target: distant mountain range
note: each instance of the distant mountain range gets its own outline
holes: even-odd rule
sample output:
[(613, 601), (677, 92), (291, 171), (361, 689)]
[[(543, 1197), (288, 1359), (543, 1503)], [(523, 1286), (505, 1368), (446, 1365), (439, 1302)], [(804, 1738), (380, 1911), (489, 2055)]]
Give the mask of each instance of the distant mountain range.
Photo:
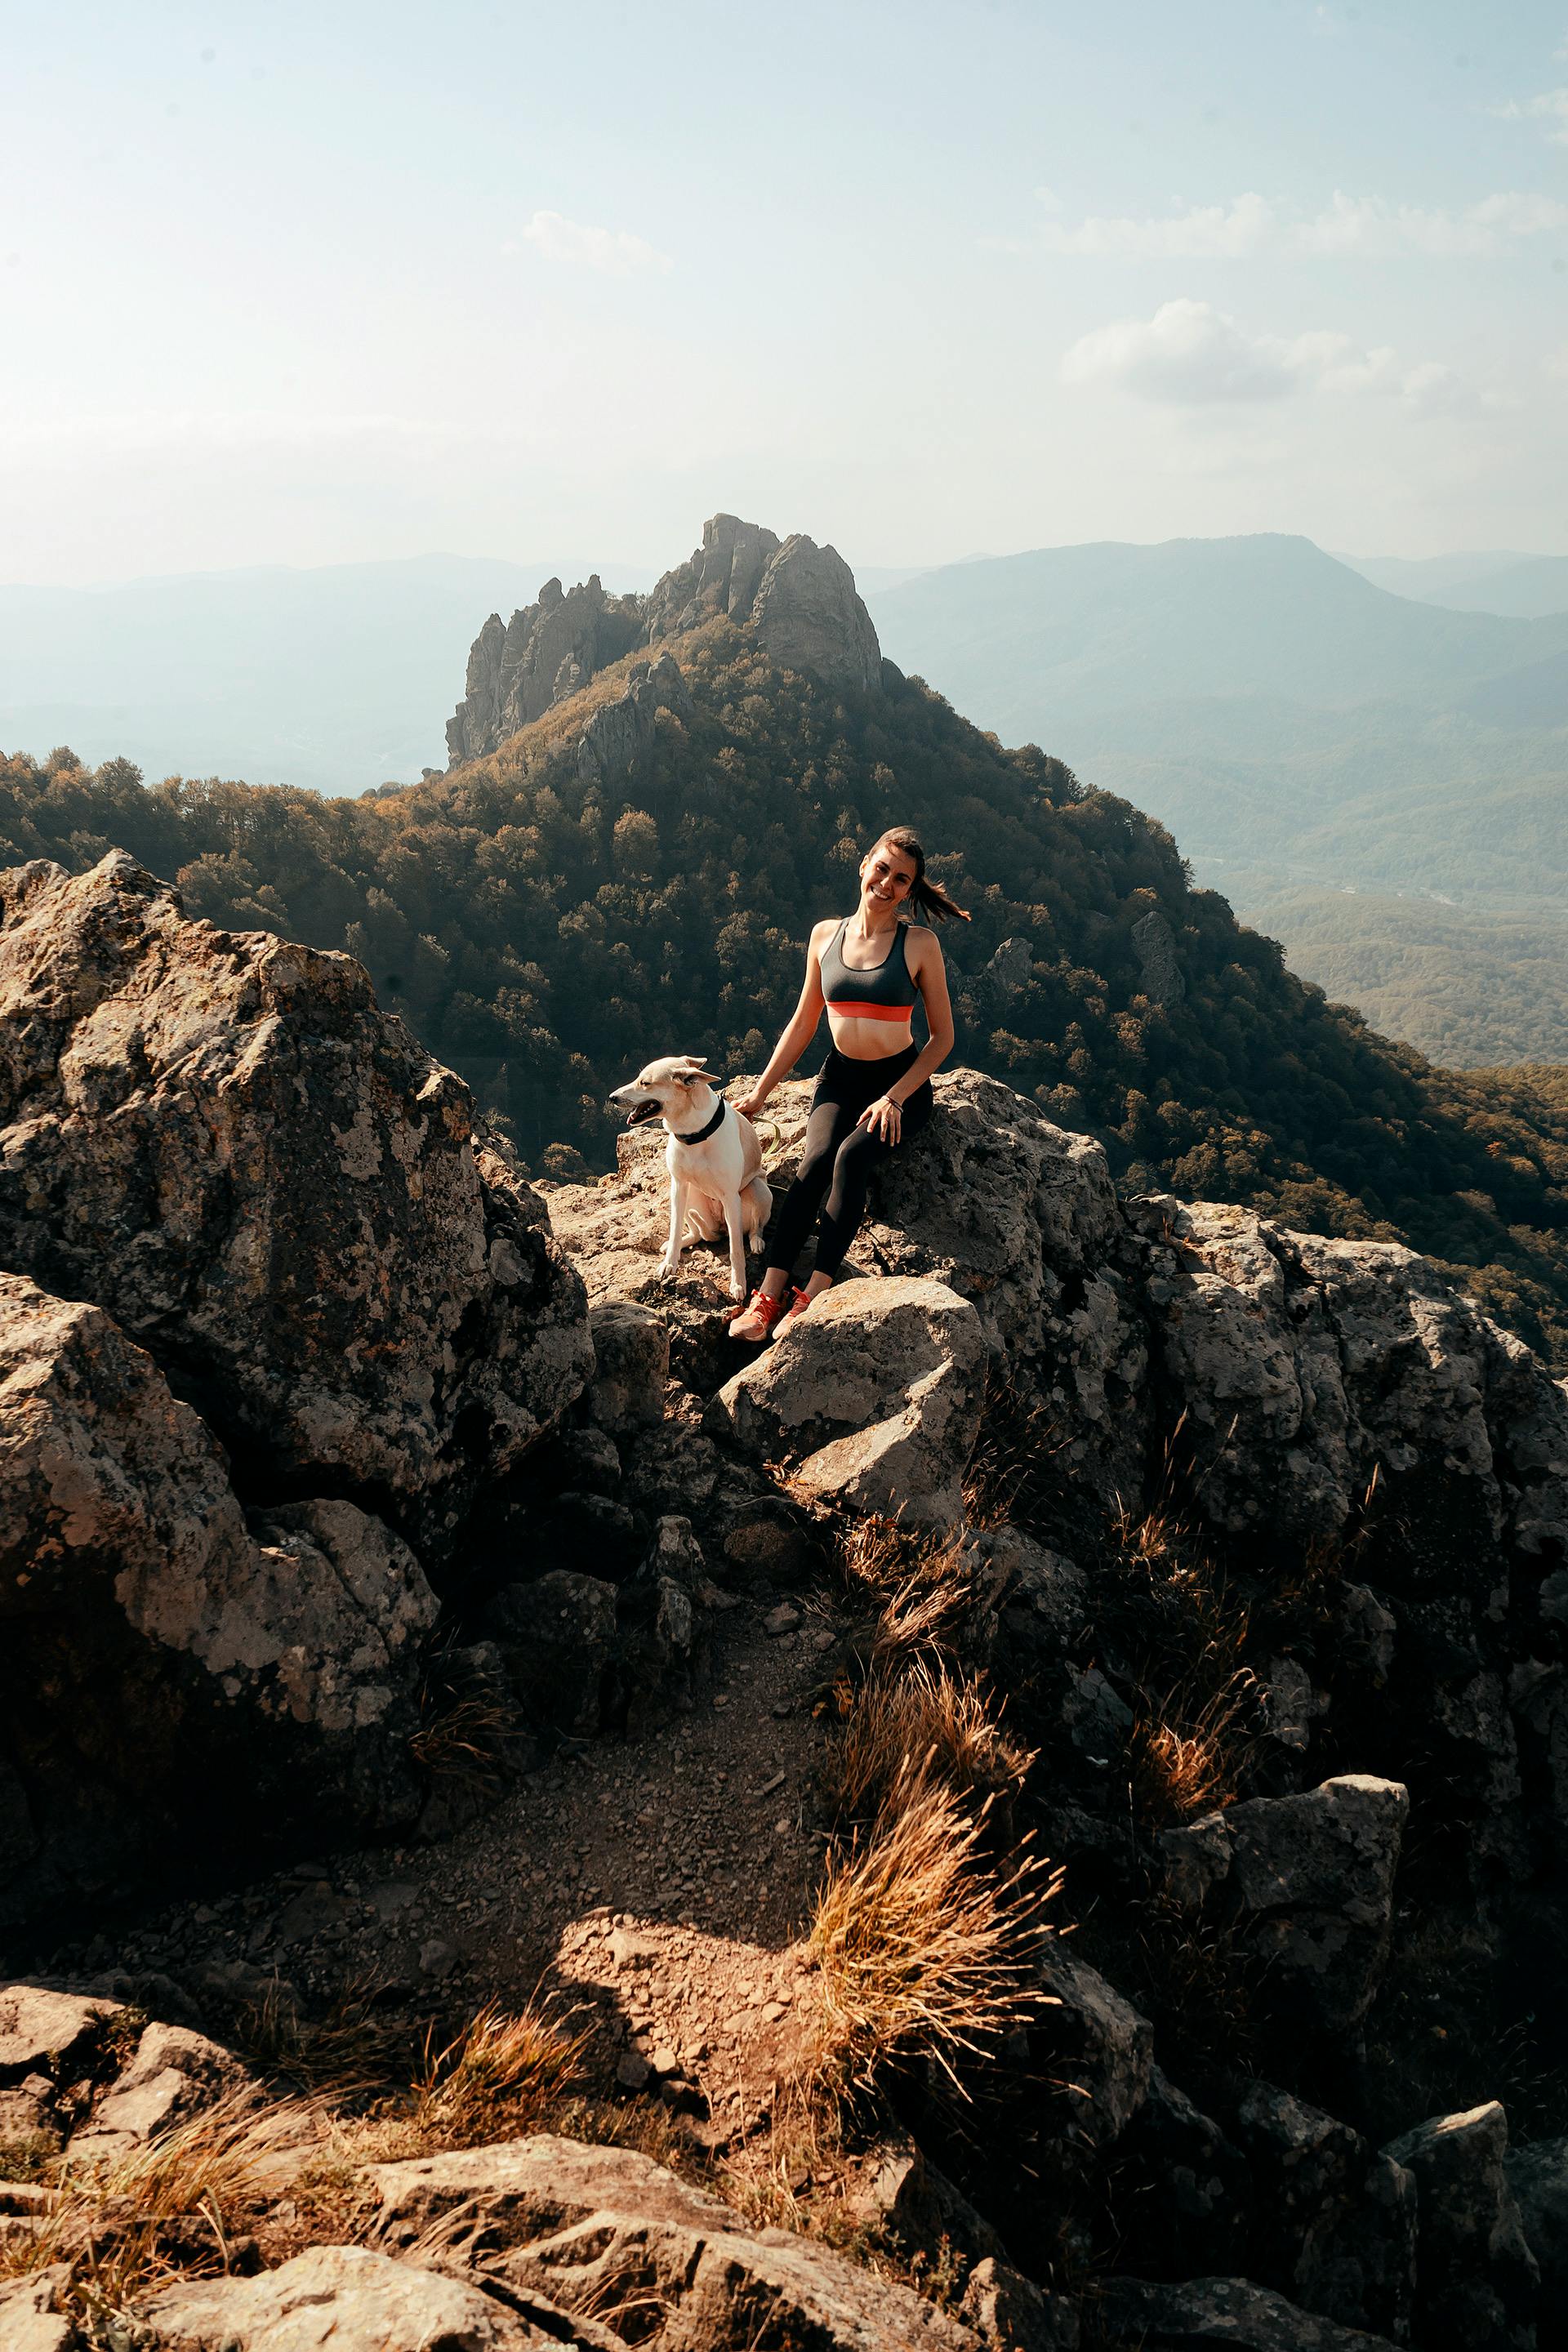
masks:
[[(1476, 551), (1425, 560), (1334, 558), (1302, 538), (1266, 535), (1146, 546), (1102, 543), (918, 568), (863, 569), (858, 578), (888, 656), (1010, 743), (1032, 740), (1170, 824), (1201, 879), (1225, 890), (1246, 919), (1281, 936), (1297, 968), (1357, 1003), (1378, 1024), (1458, 1064), (1568, 1055), (1568, 557)], [(397, 562), (153, 578), (108, 589), (0, 588), (0, 751), (68, 745), (89, 762), (126, 755), (150, 777), (224, 775), (352, 793), (446, 764), (443, 728), (468, 646), (486, 614), (527, 606), (553, 572), (569, 585), (592, 564), (433, 556)], [(606, 591), (648, 588), (647, 571), (599, 565)]]
[(1398, 595), (1454, 609), (1531, 618), (1568, 611), (1568, 557), (1471, 552), (1426, 559), (1340, 557), (1342, 561), (1373, 583)]
[[(1390, 593), (1300, 537), (1264, 536), (1142, 546), (1104, 542), (944, 567), (867, 598), (887, 655), (1010, 743), (1030, 739), (1169, 824), (1202, 879), (1226, 891), (1246, 919), (1278, 930), (1299, 970), (1331, 987), (1343, 983), (1351, 909), (1315, 903), (1346, 890), (1452, 902), (1438, 940), (1413, 939), (1424, 973), (1449, 963), (1441, 1019), (1424, 1020), (1420, 989), (1366, 985), (1352, 997), (1373, 1020), (1458, 1064), (1568, 1055), (1568, 611), (1532, 618), (1456, 610)], [(1525, 990), (1558, 1009), (1522, 1024), (1488, 979), (1529, 933)], [(1449, 591), (1435, 573), (1427, 594)]]

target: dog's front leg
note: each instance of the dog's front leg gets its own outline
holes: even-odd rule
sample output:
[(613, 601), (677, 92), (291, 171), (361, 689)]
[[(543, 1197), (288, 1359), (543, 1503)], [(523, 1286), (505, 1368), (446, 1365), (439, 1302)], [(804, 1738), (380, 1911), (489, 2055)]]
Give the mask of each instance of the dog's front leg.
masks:
[(661, 1276), (668, 1280), (676, 1278), (684, 1243), (689, 1186), (672, 1174), (670, 1181), (670, 1219), (667, 1248), (660, 1265)]
[(746, 1241), (742, 1202), (739, 1193), (733, 1192), (725, 1194), (723, 1205), (730, 1246), (731, 1267), (730, 1292), (732, 1299), (742, 1300), (749, 1295), (745, 1264)]

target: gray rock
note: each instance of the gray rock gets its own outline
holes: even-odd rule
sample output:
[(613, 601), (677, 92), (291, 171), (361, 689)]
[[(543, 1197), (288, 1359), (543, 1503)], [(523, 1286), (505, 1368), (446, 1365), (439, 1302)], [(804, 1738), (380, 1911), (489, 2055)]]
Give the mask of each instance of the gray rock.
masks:
[(552, 1247), (542, 1202), (474, 1139), (468, 1090), (376, 1005), (367, 973), (352, 957), (184, 919), (177, 893), (117, 851), (83, 875), (39, 862), (0, 876), (0, 1263), (58, 1296), (99, 1306), (169, 1371), (225, 1440), (276, 1493), (359, 1495), (428, 1557), (443, 1552), (480, 1491), (503, 1478), (580, 1390), (590, 1360), (581, 1284)]
[(424, 2229), (458, 2212), (498, 2252), (486, 2259), (494, 2275), (521, 2286), (539, 2285), (568, 2306), (610, 2307), (630, 2286), (659, 2295), (668, 2307), (664, 2339), (690, 2352), (726, 2352), (732, 2346), (768, 2339), (832, 2352), (981, 2352), (974, 2331), (897, 2283), (878, 2278), (828, 2248), (778, 2229), (748, 2233), (733, 2211), (637, 2152), (541, 2135), (494, 2147), (369, 2168), (365, 2179), (382, 2196), (380, 2227)]
[(881, 656), (875, 628), (856, 590), (853, 572), (833, 547), (819, 547), (808, 537), (795, 533), (768, 559), (753, 600), (748, 622), (772, 659), (783, 668), (804, 671), (838, 690), (864, 693), (880, 686)]
[(487, 1606), (483, 1625), (500, 1651), (518, 1704), (530, 1720), (578, 1735), (591, 1735), (601, 1727), (606, 1674), (619, 1653), (616, 1587), (600, 1579), (573, 1570), (556, 1570), (532, 1582), (504, 1587)]
[(1495, 2101), (1471, 2110), (1430, 2119), (1389, 2144), (1384, 2153), (1415, 2178), (1418, 2205), (1415, 2334), (1417, 2342), (1437, 2352), (1532, 2352), (1540, 2285), (1539, 2268), (1530, 2249), (1506, 2168), (1508, 2129), (1504, 2109)]
[[(412, 1552), (382, 1525), (345, 1501), (289, 1505), (248, 1529), (216, 1439), (102, 1308), (50, 1297), (24, 1277), (0, 1274), (0, 1390), (8, 1437), (0, 1457), (0, 1701), (13, 1753), (27, 1775), (29, 1834), (0, 1881), (0, 1918), (20, 1918), (68, 1886), (102, 1891), (131, 1883), (175, 1824), (210, 1819), (217, 1790), (227, 1790), (229, 1833), (244, 1823), (281, 1837), (293, 1823), (388, 1824), (413, 1818), (419, 1790), (405, 1743), (415, 1726), (422, 1641), (437, 1617), (437, 1601)], [(93, 1721), (90, 1743), (61, 1740), (61, 1711)]]
[(77, 2352), (82, 2340), (74, 2324), (56, 2308), (58, 2299), (69, 2282), (70, 2265), (63, 2263), (0, 2283), (0, 2343), (6, 2352)]
[(1049, 2071), (1070, 2086), (1065, 2107), (1068, 2137), (1102, 2149), (1117, 2140), (1142, 2106), (1148, 2093), (1152, 2072), (1152, 2026), (1093, 1969), (1075, 1956), (1069, 1940), (1056, 1936), (1047, 1940), (1035, 1964), (1040, 1989), (1056, 2003), (1040, 2031), (1049, 2052)]
[(1253, 2208), (1253, 2185), (1247, 2158), (1216, 2123), (1156, 2067), (1151, 2072), (1147, 2095), (1118, 2145), (1118, 2199), (1123, 2210), (1136, 2214), (1136, 2257), (1142, 2271), (1178, 2278), (1194, 2270), (1223, 2271), (1245, 2266)]
[(1131, 2277), (1106, 2280), (1099, 2312), (1109, 2345), (1134, 2352), (1208, 2352), (1211, 2347), (1236, 2347), (1237, 2352), (1393, 2352), (1388, 2339), (1307, 2313), (1277, 2294), (1243, 2278), (1202, 2277), (1176, 2285), (1158, 2284)]
[(1509, 2150), (1504, 2159), (1507, 2186), (1514, 2198), (1525, 2240), (1539, 2267), (1542, 2309), (1568, 2314), (1568, 2137), (1531, 2143)]
[(1179, 1003), (1185, 995), (1185, 981), (1180, 966), (1175, 936), (1167, 919), (1156, 908), (1151, 908), (1132, 927), (1131, 939), (1141, 966), (1144, 993), (1156, 1004), (1168, 1006)]
[(98, 2158), (117, 2156), (147, 2140), (221, 2099), (237, 2099), (260, 2085), (237, 2054), (205, 2035), (156, 2021), (145, 2027), (131, 2063), (95, 2106), (89, 2122), (73, 2135), (72, 2148)]
[(1239, 1917), (1253, 1953), (1268, 1963), (1273, 2005), (1293, 2009), (1311, 2027), (1336, 2032), (1359, 2021), (1372, 2000), (1386, 1957), (1392, 1913), (1392, 1889), (1409, 1802), (1403, 1786), (1369, 1776), (1351, 1775), (1330, 1780), (1312, 1791), (1283, 1799), (1248, 1801), (1160, 1836), (1171, 1890), (1178, 1903), (1194, 1909), (1217, 1900)]
[(662, 1317), (650, 1308), (629, 1299), (608, 1299), (591, 1307), (588, 1321), (595, 1362), (588, 1391), (589, 1409), (599, 1427), (616, 1435), (658, 1423), (663, 1418), (665, 1385), (669, 1373), (669, 1330)]
[(578, 772), (591, 781), (626, 782), (644, 776), (649, 768), (657, 737), (657, 716), (667, 709), (684, 719), (692, 716), (692, 700), (678, 664), (667, 651), (652, 665), (632, 664), (627, 692), (616, 701), (600, 705), (590, 718), (578, 746)]
[(468, 2283), (360, 2246), (318, 2247), (257, 2276), (195, 2281), (170, 2287), (142, 2303), (135, 2312), (148, 2352), (310, 2352), (330, 2343), (332, 2352), (542, 2352), (563, 2342)]
[(873, 1282), (846, 1282), (821, 1297), (811, 1314), (723, 1385), (709, 1410), (710, 1423), (762, 1460), (787, 1459), (795, 1491), (815, 1499), (832, 1499), (861, 1513), (900, 1513), (911, 1528), (948, 1530), (963, 1522), (962, 1475), (979, 1429), (986, 1348), (974, 1308), (942, 1284), (920, 1279), (892, 1278)]
[(994, 2352), (1079, 2352), (1081, 2336), (1078, 2305), (1069, 2297), (1048, 2294), (1005, 2261), (989, 2256), (973, 2266), (966, 2281), (959, 2312)]
[[(1498, 1579), (1496, 1545), (1505, 1535), (1531, 1553), (1568, 1538), (1568, 1395), (1522, 1344), (1488, 1319), (1426, 1262), (1396, 1244), (1337, 1241), (1288, 1232), (1244, 1209), (1179, 1202), (1163, 1196), (1131, 1204), (1128, 1216), (1145, 1238), (1146, 1281), (1162, 1370), (1187, 1408), (1199, 1473), (1194, 1490), (1210, 1524), (1237, 1534), (1263, 1525), (1299, 1540), (1334, 1539), (1352, 1522), (1375, 1471), (1385, 1486), (1420, 1470), (1442, 1474), (1447, 1541), (1411, 1547), (1406, 1572), (1439, 1590), (1457, 1579), (1470, 1596), (1483, 1599)], [(1462, 1512), (1470, 1541), (1452, 1539)]]
[(1237, 2135), (1250, 2161), (1257, 2194), (1254, 2251), (1247, 2268), (1260, 2283), (1279, 2289), (1313, 2313), (1403, 2342), (1409, 2340), (1415, 2284), (1417, 2200), (1414, 2177), (1387, 2154), (1374, 2149), (1347, 2126), (1264, 2082), (1251, 2084), (1237, 2110)]
[(907, 2249), (938, 2255), (943, 2241), (969, 2262), (1003, 2257), (1005, 2252), (996, 2232), (949, 2179), (926, 2158), (912, 2138), (900, 2135), (884, 2138), (866, 2152), (847, 2203), (859, 2222), (875, 2227)]
[(0, 2084), (18, 2084), (36, 2074), (61, 2083), (68, 2078), (76, 2060), (100, 2042), (104, 2022), (120, 2005), (110, 1999), (79, 1995), (18, 1982), (0, 1985)]

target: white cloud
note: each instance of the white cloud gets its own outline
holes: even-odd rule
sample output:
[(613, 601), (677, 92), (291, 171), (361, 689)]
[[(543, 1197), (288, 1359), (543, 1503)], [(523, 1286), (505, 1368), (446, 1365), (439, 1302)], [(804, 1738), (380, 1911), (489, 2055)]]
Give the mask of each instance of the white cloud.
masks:
[[(1543, 120), (1552, 126), (1547, 134), (1554, 143), (1568, 144), (1568, 86), (1539, 94), (1524, 101), (1508, 100), (1495, 105), (1489, 110), (1494, 116), (1507, 120)], [(1568, 57), (1568, 43), (1555, 54), (1560, 58)]]
[(552, 210), (538, 210), (521, 230), (517, 243), (532, 247), (547, 259), (602, 275), (625, 276), (666, 273), (673, 267), (671, 258), (632, 233), (577, 224)]
[(1148, 401), (1179, 406), (1278, 401), (1308, 391), (1340, 395), (1397, 394), (1416, 414), (1451, 413), (1474, 403), (1461, 379), (1436, 362), (1404, 368), (1391, 346), (1358, 349), (1348, 335), (1333, 331), (1312, 331), (1290, 339), (1252, 332), (1206, 302), (1185, 299), (1166, 302), (1146, 321), (1127, 320), (1090, 332), (1072, 346), (1060, 362), (1060, 378), (1068, 384), (1110, 383)]
[(42, 451), (57, 449), (86, 455), (98, 451), (119, 457), (205, 448), (226, 451), (288, 449), (450, 437), (450, 428), (439, 423), (383, 412), (342, 412), (148, 410), (14, 416), (7, 421), (7, 444)]
[[(1336, 190), (1330, 207), (1311, 218), (1292, 221), (1261, 194), (1247, 191), (1226, 205), (1202, 206), (1165, 217), (1090, 216), (1074, 226), (1055, 218), (1039, 225), (1034, 247), (1053, 254), (1107, 258), (1237, 258), (1281, 248), (1318, 256), (1389, 258), (1413, 253), (1431, 257), (1483, 256), (1505, 250), (1509, 239), (1568, 229), (1568, 204), (1522, 192), (1504, 190), (1457, 212), (1393, 205), (1379, 197), (1356, 197)], [(1047, 190), (1036, 192), (1059, 212), (1061, 200)]]
[(1194, 208), (1184, 214), (1162, 218), (1089, 217), (1073, 228), (1055, 221), (1041, 226), (1037, 242), (1047, 252), (1102, 257), (1166, 258), (1231, 257), (1258, 252), (1273, 240), (1277, 226), (1273, 209), (1263, 196), (1250, 192), (1238, 196), (1229, 205)]
[(1315, 255), (1389, 257), (1410, 253), (1436, 257), (1487, 255), (1502, 249), (1507, 239), (1560, 230), (1568, 226), (1568, 204), (1512, 190), (1491, 194), (1458, 213), (1389, 205), (1379, 199), (1354, 199), (1337, 190), (1329, 210), (1294, 227), (1290, 242), (1300, 250)]

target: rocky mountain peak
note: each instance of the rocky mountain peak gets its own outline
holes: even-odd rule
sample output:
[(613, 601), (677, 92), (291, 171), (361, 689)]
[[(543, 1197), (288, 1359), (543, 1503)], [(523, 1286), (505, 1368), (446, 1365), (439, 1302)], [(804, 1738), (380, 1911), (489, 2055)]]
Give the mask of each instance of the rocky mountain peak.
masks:
[(879, 683), (881, 656), (877, 635), (848, 566), (834, 549), (796, 533), (781, 541), (774, 531), (721, 512), (704, 523), (701, 544), (687, 561), (664, 574), (647, 595), (608, 596), (596, 573), (569, 591), (554, 577), (507, 625), (492, 613), (470, 651), (464, 697), (447, 730), (451, 765), (484, 755), (636, 647), (688, 633), (721, 614), (752, 632), (781, 666), (807, 672), (835, 689), (866, 691)]

